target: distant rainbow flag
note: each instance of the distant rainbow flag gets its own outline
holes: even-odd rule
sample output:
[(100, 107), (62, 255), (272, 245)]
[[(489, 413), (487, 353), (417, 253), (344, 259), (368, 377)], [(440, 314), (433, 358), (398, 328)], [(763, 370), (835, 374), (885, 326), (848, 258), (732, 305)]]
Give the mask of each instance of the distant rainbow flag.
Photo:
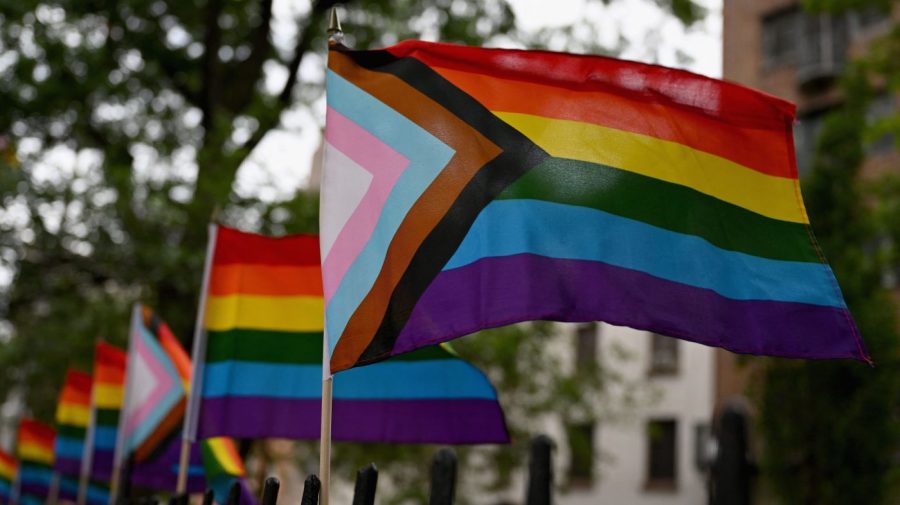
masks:
[(78, 476), (80, 472), (81, 460), (83, 456), (86, 433), (90, 420), (90, 410), (92, 379), (90, 374), (70, 368), (66, 374), (65, 381), (58, 401), (56, 413), (57, 435), (54, 448), (55, 458), (54, 469), (64, 475)]
[(43, 501), (48, 497), (53, 478), (54, 448), (55, 430), (50, 426), (32, 419), (21, 419), (17, 439), (16, 453), (19, 461), (18, 474), (18, 483), (21, 502), (37, 499)]
[(12, 497), (13, 487), (16, 476), (17, 468), (17, 462), (14, 456), (1, 450), (0, 451), (0, 505), (5, 505), (9, 504)]
[[(199, 361), (194, 384), (203, 384), (190, 409), (197, 437), (230, 436), (245, 438), (280, 437), (300, 439), (318, 439), (320, 430), (324, 302), (317, 235), (297, 235), (273, 238), (218, 226), (212, 228), (205, 310), (206, 338), (196, 338), (194, 355)], [(506, 423), (493, 386), (478, 369), (442, 347), (432, 347), (388, 362), (335, 377), (333, 397), (333, 439), (347, 441), (414, 443), (507, 443)]]
[(88, 441), (83, 461), (82, 472), (87, 472), (91, 479), (99, 483), (109, 483), (112, 477), (114, 453), (116, 444), (119, 416), (123, 401), (127, 356), (124, 350), (103, 342), (98, 342), (95, 347), (91, 409), (92, 423), (88, 432)]

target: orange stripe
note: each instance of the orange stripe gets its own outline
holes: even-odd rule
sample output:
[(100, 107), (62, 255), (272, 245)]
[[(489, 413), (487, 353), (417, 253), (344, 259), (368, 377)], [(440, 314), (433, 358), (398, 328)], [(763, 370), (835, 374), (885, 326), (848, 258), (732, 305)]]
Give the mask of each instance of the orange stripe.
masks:
[(94, 370), (94, 383), (95, 387), (98, 385), (123, 385), (125, 380), (125, 373), (124, 369), (120, 369), (108, 367), (99, 367)]
[(89, 405), (90, 401), (90, 389), (86, 392), (82, 391), (67, 390), (63, 390), (60, 396), (59, 402), (60, 404), (83, 405)]
[(209, 293), (214, 296), (225, 296), (233, 294), (242, 294), (276, 296), (296, 296), (300, 295), (323, 296), (321, 266), (268, 265), (264, 264), (228, 264), (226, 265), (217, 265), (213, 268), (210, 280)]
[(578, 91), (561, 87), (502, 78), (445, 68), (433, 67), (443, 77), (475, 98), (491, 111), (520, 113), (552, 118), (586, 122), (675, 142), (724, 158), (762, 173), (792, 179), (797, 177), (785, 131), (736, 126), (702, 114), (653, 102), (636, 100), (622, 95), (597, 91)]

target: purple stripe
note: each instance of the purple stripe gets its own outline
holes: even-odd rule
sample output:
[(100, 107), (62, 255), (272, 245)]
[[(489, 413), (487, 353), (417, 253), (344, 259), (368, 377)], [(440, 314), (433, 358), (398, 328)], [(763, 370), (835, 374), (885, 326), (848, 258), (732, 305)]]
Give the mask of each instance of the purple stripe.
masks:
[[(502, 411), (496, 400), (471, 399), (435, 399), (431, 400), (334, 400), (332, 436), (335, 441), (456, 444), (507, 443), (509, 439)], [(318, 440), (320, 432), (320, 413), (321, 401), (317, 399), (291, 399), (252, 397), (222, 397), (202, 400), (199, 437), (226, 436), (241, 438), (260, 438), (269, 437)]]
[(112, 451), (100, 450), (95, 450), (92, 460), (90, 479), (100, 482), (107, 482), (111, 479), (114, 455)]
[(45, 500), (49, 492), (49, 488), (47, 484), (27, 483), (21, 483), (20, 488), (20, 494), (23, 495), (27, 494), (35, 496)]
[(554, 259), (529, 254), (486, 258), (462, 267), (441, 272), (419, 300), (395, 344), (392, 354), (398, 354), (472, 333), (479, 330), (532, 320), (549, 320), (570, 322), (599, 321), (655, 332), (741, 353), (800, 358), (844, 358), (867, 359), (857, 332), (846, 311), (809, 304), (767, 301), (739, 301), (725, 298), (712, 291), (664, 280), (641, 272), (592, 261)]
[(57, 457), (54, 462), (54, 470), (64, 475), (73, 476), (77, 476), (80, 474), (81, 464), (81, 459), (63, 458)]
[[(177, 483), (177, 474), (180, 456), (181, 437), (173, 437), (153, 459), (135, 464), (132, 474), (132, 481), (133, 485), (160, 491), (174, 491)], [(189, 474), (188, 483), (188, 492), (202, 492), (206, 486), (205, 476)], [(192, 444), (189, 463), (193, 467), (203, 467), (202, 452), (199, 443)]]

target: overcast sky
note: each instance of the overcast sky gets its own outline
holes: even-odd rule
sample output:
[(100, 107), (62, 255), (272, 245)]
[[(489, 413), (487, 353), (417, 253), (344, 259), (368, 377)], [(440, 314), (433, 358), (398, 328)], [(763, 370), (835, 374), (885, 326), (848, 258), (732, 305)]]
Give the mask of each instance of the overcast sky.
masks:
[[(520, 28), (526, 31), (565, 26), (579, 20), (585, 20), (595, 26), (604, 46), (613, 47), (621, 34), (633, 43), (622, 53), (623, 58), (684, 68), (713, 77), (721, 76), (721, 0), (698, 0), (709, 9), (709, 16), (697, 25), (687, 28), (657, 7), (653, 0), (618, 0), (607, 7), (597, 0), (509, 0), (515, 10)], [(268, 201), (288, 199), (299, 189), (306, 186), (314, 153), (320, 142), (319, 130), (324, 114), (324, 101), (320, 101), (312, 111), (300, 107), (283, 115), (283, 128), (270, 132), (237, 174), (236, 192), (243, 197), (255, 197)], [(276, 44), (290, 41), (296, 34), (296, 26), (291, 20), (309, 7), (290, 0), (276, 0), (274, 34)], [(324, 64), (321, 58), (308, 58), (301, 69), (301, 79), (320, 80)], [(269, 77), (276, 89), (285, 76), (274, 75)]]

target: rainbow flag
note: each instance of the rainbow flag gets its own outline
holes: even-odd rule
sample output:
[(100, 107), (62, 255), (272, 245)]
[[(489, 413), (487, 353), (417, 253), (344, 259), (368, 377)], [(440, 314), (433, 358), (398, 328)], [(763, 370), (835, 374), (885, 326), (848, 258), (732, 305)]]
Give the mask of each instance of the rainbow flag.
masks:
[(34, 499), (45, 500), (48, 496), (53, 478), (54, 448), (55, 430), (51, 427), (35, 420), (26, 418), (20, 421), (17, 440), (16, 453), (19, 461), (18, 472), (18, 481), (21, 503)]
[(869, 358), (835, 279), (814, 240), (801, 197), (792, 142), (794, 105), (747, 88), (678, 70), (600, 57), (536, 51), (489, 49), (411, 41), (382, 50), (352, 51), (336, 45), (328, 54), (326, 144), (320, 211), (327, 328), (332, 371), (339, 371), (488, 328), (529, 320), (601, 321), (648, 330), (737, 352), (800, 358)]
[(0, 451), (0, 505), (6, 505), (11, 503), (12, 494), (17, 470), (17, 462), (14, 456), (1, 450)]
[(57, 434), (54, 449), (55, 458), (54, 469), (64, 475), (79, 476), (84, 449), (86, 433), (90, 420), (90, 410), (92, 379), (90, 374), (70, 368), (66, 374), (65, 381), (58, 401), (56, 413)]
[(103, 342), (98, 342), (95, 347), (91, 409), (92, 423), (89, 430), (87, 447), (82, 469), (86, 466), (91, 479), (99, 483), (109, 483), (112, 477), (114, 453), (116, 445), (119, 417), (123, 402), (127, 355), (124, 350)]
[[(196, 379), (201, 385), (197, 437), (228, 436), (252, 438), (273, 437), (318, 439), (320, 431), (322, 361), (323, 301), (318, 237), (306, 235), (273, 238), (215, 226), (211, 236), (213, 240), (205, 309), (206, 343), (194, 352), (203, 360)], [(504, 420), (495, 391), (486, 377), (476, 368), (445, 349), (436, 346), (382, 365), (335, 377), (333, 393), (333, 436), (334, 440), (407, 443), (501, 443), (509, 440)]]

